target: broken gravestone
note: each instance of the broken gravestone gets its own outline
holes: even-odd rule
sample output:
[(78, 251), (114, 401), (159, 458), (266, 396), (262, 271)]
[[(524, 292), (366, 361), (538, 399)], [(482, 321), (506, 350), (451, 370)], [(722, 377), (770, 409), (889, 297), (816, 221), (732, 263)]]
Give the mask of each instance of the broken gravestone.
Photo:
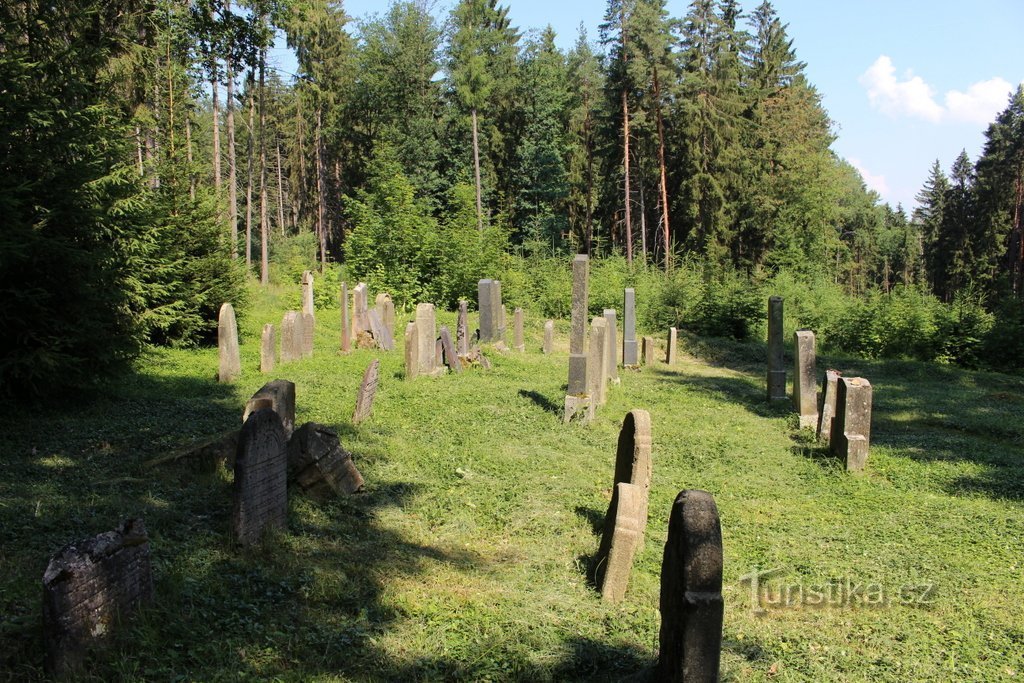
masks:
[(836, 396), (838, 389), (838, 380), (841, 373), (835, 370), (826, 370), (822, 391), (822, 400), (817, 431), (817, 436), (819, 440), (830, 443), (836, 408)]
[(367, 367), (357, 394), (355, 409), (352, 418), (352, 424), (357, 425), (369, 418), (371, 414), (373, 403), (377, 389), (378, 383), (380, 362), (379, 359), (374, 359), (371, 364)]
[(642, 354), (643, 364), (647, 366), (652, 366), (655, 362), (655, 342), (653, 337), (649, 336), (644, 336), (642, 339)]
[(455, 373), (459, 373), (462, 369), (462, 365), (449, 331), (446, 326), (441, 326), (439, 332), (439, 336), (442, 349), (442, 362), (450, 368)]
[(235, 539), (242, 545), (256, 544), (267, 530), (285, 528), (287, 520), (287, 440), (280, 415), (268, 407), (253, 412), (246, 421), (240, 433), (234, 468), (234, 501), (232, 521)]
[(103, 644), (119, 620), (153, 597), (153, 583), (148, 536), (142, 519), (131, 519), (122, 523), (117, 529), (92, 538), (67, 545), (50, 559), (43, 577), (43, 630), (45, 649), (45, 670), (50, 677), (71, 677), (82, 668), (87, 650)]
[(267, 383), (251, 396), (245, 407), (242, 418), (243, 426), (251, 414), (263, 408), (268, 407), (280, 416), (286, 439), (290, 437), (294, 429), (295, 422), (296, 400), (295, 384), (289, 380), (278, 379)]
[(831, 433), (831, 449), (833, 453), (845, 459), (847, 472), (860, 472), (864, 469), (868, 455), (870, 439), (872, 401), (872, 388), (868, 380), (858, 377), (849, 378), (841, 377), (837, 381), (836, 412)]
[(288, 471), (290, 476), (304, 492), (317, 497), (325, 497), (342, 494), (351, 494), (362, 490), (364, 481), (354, 464), (351, 454), (341, 447), (337, 433), (326, 426), (315, 423), (306, 423), (296, 430), (287, 445)]
[(370, 323), (370, 333), (379, 348), (386, 351), (390, 351), (394, 349), (394, 340), (391, 332), (383, 320), (378, 309), (374, 308), (369, 310), (367, 315)]
[[(378, 294), (375, 300), (376, 309), (381, 320), (387, 331), (387, 335), (392, 341), (394, 337), (395, 325), (395, 309), (393, 301), (391, 297), (388, 293), (383, 292)], [(393, 350), (393, 340), (391, 346), (385, 350)]]

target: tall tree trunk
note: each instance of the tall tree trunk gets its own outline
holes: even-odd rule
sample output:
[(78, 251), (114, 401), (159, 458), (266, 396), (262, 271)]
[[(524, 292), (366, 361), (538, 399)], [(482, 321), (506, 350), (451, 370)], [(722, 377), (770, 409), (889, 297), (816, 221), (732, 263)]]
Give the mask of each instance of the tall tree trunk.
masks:
[(276, 167), (278, 198), (278, 217), (279, 227), (283, 237), (285, 234), (284, 199), (284, 194), (282, 178), (282, 161), (280, 140), (276, 140)]
[(306, 163), (304, 138), (302, 108), (303, 94), (299, 91), (296, 106), (296, 152), (299, 161), (298, 176), (296, 187), (294, 212), (296, 233), (298, 231), (305, 204), (307, 182)]
[(587, 184), (586, 207), (585, 246), (585, 251), (588, 256), (592, 255), (593, 217), (593, 163), (594, 159), (592, 137), (592, 124), (588, 89), (584, 95), (584, 106), (586, 110), (584, 122), (584, 140), (587, 157)]
[(472, 133), (476, 195), (476, 204), (478, 224), (478, 230), (482, 232), (482, 201), (481, 178), (479, 156), (478, 131), (477, 111), (475, 107), (472, 110)]
[(629, 114), (627, 98), (625, 88), (622, 92), (623, 122), (624, 178), (624, 209), (626, 250), (627, 264), (632, 265), (632, 240), (631, 207), (630, 159), (630, 147)]
[(222, 182), (221, 152), (220, 143), (220, 121), (218, 80), (215, 75), (210, 78), (212, 97), (212, 102), (213, 120), (212, 131), (214, 186), (216, 194), (219, 198)]
[(640, 226), (641, 238), (641, 248), (642, 262), (646, 264), (647, 258), (647, 237), (646, 214), (646, 208), (644, 187), (644, 183), (641, 182), (639, 188), (641, 228)]
[(252, 203), (254, 136), (255, 114), (254, 82), (255, 78), (254, 69), (250, 68), (247, 82), (248, 98), (248, 119), (246, 199), (245, 237), (245, 259), (247, 272), (251, 272), (252, 260)]
[(259, 129), (260, 183), (260, 210), (261, 252), (260, 281), (262, 285), (267, 285), (269, 281), (269, 264), (268, 257), (269, 239), (267, 177), (267, 165), (265, 135), (265, 74), (266, 48), (262, 48), (260, 53), (259, 76)]
[(666, 272), (670, 271), (672, 254), (670, 237), (669, 207), (667, 189), (667, 176), (665, 156), (665, 141), (663, 119), (661, 109), (661, 103), (660, 90), (657, 67), (652, 67), (659, 146), (658, 154), (659, 158), (662, 219), (665, 253), (665, 264)]
[(1024, 298), (1024, 225), (1022, 225), (1022, 210), (1024, 210), (1024, 175), (1020, 175), (1015, 180), (1014, 186), (1015, 192), (1015, 201), (1011, 232), (1010, 250), (1011, 272), (1011, 287), (1018, 298)]
[(140, 125), (136, 125), (135, 128), (136, 148), (137, 156), (136, 163), (137, 161), (137, 169), (140, 177), (144, 176), (144, 156), (143, 147), (144, 147), (142, 134)]
[(189, 183), (190, 198), (194, 201), (196, 197), (196, 175), (194, 171), (193, 164), (194, 160), (192, 135), (191, 116), (186, 114), (185, 118), (187, 151), (187, 156)]
[[(227, 136), (228, 154), (228, 184), (229, 220), (231, 240), (231, 250), (232, 258), (238, 258), (238, 228), (237, 167), (236, 141), (234, 111), (234, 94), (235, 77), (232, 60), (230, 56), (232, 46), (228, 45), (228, 56), (226, 60), (226, 89), (225, 120)], [(231, 0), (224, 0), (225, 15), (229, 15), (231, 11)]]
[(325, 223), (326, 205), (326, 196), (322, 148), (322, 107), (318, 105), (316, 113), (316, 129), (315, 133), (317, 189), (318, 199), (317, 222), (317, 234), (319, 239), (321, 263), (326, 263), (326, 227)]

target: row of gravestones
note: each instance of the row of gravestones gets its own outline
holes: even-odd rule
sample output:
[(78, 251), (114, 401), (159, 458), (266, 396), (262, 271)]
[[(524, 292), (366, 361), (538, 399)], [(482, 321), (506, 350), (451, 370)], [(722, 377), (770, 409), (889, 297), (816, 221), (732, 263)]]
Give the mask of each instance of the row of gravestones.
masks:
[[(319, 498), (356, 493), (365, 485), (350, 453), (341, 446), (336, 432), (318, 423), (307, 423), (295, 429), (295, 385), (288, 380), (275, 380), (264, 385), (246, 404), (242, 417), (243, 423), (230, 464), (234, 472), (231, 528), (234, 539), (241, 545), (255, 544), (269, 531), (286, 527), (289, 480), (295, 483), (304, 494)], [(43, 617), (46, 672), (53, 677), (72, 678), (82, 669), (87, 652), (106, 642), (118, 620), (154, 597), (149, 538), (143, 520), (130, 518), (113, 531), (66, 545), (50, 559), (43, 576)], [(374, 361), (367, 374), (379, 367), (379, 361)], [(365, 377), (360, 398), (366, 389)], [(372, 404), (372, 388), (367, 399)]]
[[(812, 330), (803, 329), (794, 331), (794, 373), (792, 399), (793, 406), (799, 417), (799, 428), (815, 429), (818, 439), (827, 443), (831, 452), (845, 461), (847, 471), (857, 473), (863, 471), (866, 465), (870, 441), (872, 402), (872, 386), (867, 379), (860, 377), (842, 377), (840, 371), (829, 369), (824, 376), (819, 397), (817, 382), (815, 336)], [(783, 297), (771, 296), (768, 302), (768, 347), (767, 392), (769, 401), (786, 400), (786, 373), (783, 344)]]

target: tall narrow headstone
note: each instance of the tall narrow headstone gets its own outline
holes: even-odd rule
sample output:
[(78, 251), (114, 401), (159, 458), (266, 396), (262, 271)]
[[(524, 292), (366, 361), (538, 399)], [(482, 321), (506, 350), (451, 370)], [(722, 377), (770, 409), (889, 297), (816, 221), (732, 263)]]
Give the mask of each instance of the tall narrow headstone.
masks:
[(668, 537), (664, 551), (661, 576), (660, 609), (661, 617), (659, 657), (653, 680), (692, 683), (718, 682), (724, 607), (722, 592), (723, 554), (719, 515), (713, 498), (707, 491), (685, 490), (677, 496), (670, 515)]
[(642, 339), (642, 353), (644, 365), (651, 366), (655, 363), (655, 342), (653, 337), (649, 336), (644, 336)]
[(237, 326), (233, 306), (229, 303), (223, 303), (220, 309), (218, 324), (218, 339), (219, 365), (218, 380), (223, 383), (234, 382), (241, 374), (241, 366)]
[(353, 340), (357, 342), (357, 348), (361, 335), (364, 339), (365, 345), (365, 337), (372, 334), (370, 326), (368, 303), (368, 289), (366, 283), (360, 283), (353, 289), (353, 313), (352, 317), (353, 335)]
[(783, 326), (783, 298), (779, 296), (770, 296), (768, 303), (768, 359), (767, 382), (767, 393), (769, 401), (786, 400), (786, 371), (784, 365)]
[(525, 352), (524, 326), (524, 314), (523, 309), (516, 307), (514, 314), (514, 350), (518, 352)]
[(142, 519), (128, 519), (113, 531), (67, 545), (50, 559), (43, 576), (43, 634), (45, 649), (44, 669), (50, 677), (72, 679), (81, 673), (89, 649), (106, 641), (119, 620), (153, 597), (153, 580), (151, 567), (149, 539)]
[(669, 365), (675, 365), (677, 357), (677, 328), (672, 326), (669, 330), (668, 341), (666, 353), (666, 363)]
[(481, 342), (498, 342), (503, 340), (503, 330), (504, 324), (500, 280), (484, 279), (478, 282), (478, 303), (480, 315), (480, 325), (479, 329)]
[(507, 327), (507, 311), (505, 306), (500, 303), (500, 282), (495, 280), (495, 284), (499, 297), (497, 309), (498, 311), (498, 325), (495, 343), (504, 343), (506, 337)]
[(244, 545), (251, 545), (259, 541), (265, 531), (274, 528), (284, 528), (287, 520), (287, 441), (280, 417), (272, 409), (261, 409), (249, 416), (242, 429), (239, 439), (234, 468), (234, 482), (233, 531), (238, 542)]
[(581, 254), (575, 257), (572, 266), (573, 287), (572, 294), (569, 371), (567, 395), (579, 395), (587, 393), (587, 368), (588, 362), (585, 350), (588, 301), (589, 257)]
[(351, 324), (348, 303), (348, 291), (346, 282), (342, 282), (340, 288), (341, 310), (341, 351), (347, 353), (351, 350), (352, 334)]
[(361, 423), (370, 417), (377, 389), (379, 377), (380, 359), (374, 359), (371, 364), (367, 367), (357, 394), (356, 404), (351, 422), (356, 425)]
[(273, 371), (275, 364), (276, 338), (274, 325), (267, 323), (263, 328), (261, 338), (260, 372), (268, 373)]
[(391, 296), (387, 293), (382, 292), (377, 295), (375, 302), (377, 311), (384, 326), (387, 330), (389, 336), (393, 339), (395, 327), (395, 308)]
[(315, 315), (314, 298), (314, 277), (312, 272), (307, 270), (303, 273), (301, 282), (302, 288), (302, 308), (301, 313), (306, 314)]
[(841, 373), (835, 370), (826, 370), (822, 391), (822, 400), (817, 433), (818, 440), (830, 443), (836, 410), (836, 400), (838, 389), (838, 380)]
[(295, 383), (280, 378), (267, 383), (257, 391), (253, 395), (247, 403), (243, 412), (242, 419), (243, 426), (248, 419), (250, 415), (258, 410), (269, 407), (280, 417), (286, 438), (290, 437), (295, 427), (296, 398)]
[(405, 342), (405, 378), (408, 380), (413, 379), (419, 375), (419, 362), (418, 358), (419, 354), (418, 328), (415, 322), (409, 322), (406, 326), (404, 344)]
[(281, 350), (280, 359), (282, 364), (294, 361), (302, 358), (302, 324), (299, 313), (294, 311), (287, 311), (283, 317), (281, 327), (281, 340), (280, 338)]
[(846, 471), (857, 472), (863, 471), (868, 455), (870, 439), (872, 401), (872, 388), (867, 379), (856, 377), (851, 378), (839, 377), (837, 384), (838, 388), (835, 417), (831, 434), (831, 451), (846, 460)]
[(415, 320), (417, 329), (418, 349), (418, 368), (420, 374), (431, 375), (435, 372), (436, 348), (436, 341), (437, 337), (434, 305), (430, 303), (419, 303), (416, 308)]
[(622, 355), (622, 366), (635, 366), (639, 363), (636, 331), (635, 289), (627, 287), (624, 291), (623, 326)]
[(553, 352), (554, 340), (554, 320), (546, 320), (544, 327), (544, 338), (542, 350), (544, 354), (550, 354)]
[(606, 338), (607, 354), (607, 374), (611, 383), (619, 383), (618, 370), (617, 320), (617, 315), (615, 309), (604, 309), (603, 314), (607, 324)]
[(799, 416), (799, 428), (816, 429), (818, 421), (817, 386), (816, 368), (815, 335), (811, 330), (797, 330), (794, 334), (794, 348), (795, 352), (794, 363), (793, 398), (794, 408)]
[(590, 336), (590, 345), (587, 370), (588, 386), (588, 393), (593, 401), (598, 405), (604, 405), (607, 399), (608, 368), (607, 345), (608, 338), (607, 331), (608, 327), (606, 319), (602, 317), (595, 317), (591, 323)]
[(441, 326), (439, 330), (439, 338), (442, 348), (442, 362), (454, 372), (459, 373), (462, 369), (462, 364), (448, 329), (446, 326)]
[(457, 321), (456, 340), (457, 351), (460, 356), (465, 356), (469, 354), (468, 335), (468, 303), (465, 299), (460, 299)]
[(302, 353), (303, 357), (312, 357), (314, 352), (315, 317), (310, 313), (303, 313), (300, 315), (302, 322)]

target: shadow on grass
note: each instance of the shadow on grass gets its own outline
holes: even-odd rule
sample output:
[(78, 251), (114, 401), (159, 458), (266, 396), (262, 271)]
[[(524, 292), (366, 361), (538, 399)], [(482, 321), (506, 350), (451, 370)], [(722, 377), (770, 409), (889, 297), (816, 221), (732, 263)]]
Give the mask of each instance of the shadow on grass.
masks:
[(590, 524), (592, 532), (595, 537), (595, 544), (592, 552), (580, 555), (576, 557), (577, 566), (582, 568), (587, 585), (595, 591), (599, 591), (597, 580), (599, 567), (597, 563), (602, 535), (604, 531), (605, 513), (585, 506), (576, 506), (575, 513)]
[(517, 393), (522, 397), (528, 399), (544, 410), (557, 416), (562, 417), (564, 408), (545, 396), (536, 391), (522, 389)]
[(689, 390), (705, 394), (713, 398), (740, 405), (755, 415), (768, 418), (786, 416), (792, 412), (790, 400), (767, 402), (765, 394), (765, 390), (757, 385), (750, 379), (739, 377), (713, 377), (684, 375), (673, 371), (667, 366), (654, 366), (653, 373), (661, 382), (673, 384)]

